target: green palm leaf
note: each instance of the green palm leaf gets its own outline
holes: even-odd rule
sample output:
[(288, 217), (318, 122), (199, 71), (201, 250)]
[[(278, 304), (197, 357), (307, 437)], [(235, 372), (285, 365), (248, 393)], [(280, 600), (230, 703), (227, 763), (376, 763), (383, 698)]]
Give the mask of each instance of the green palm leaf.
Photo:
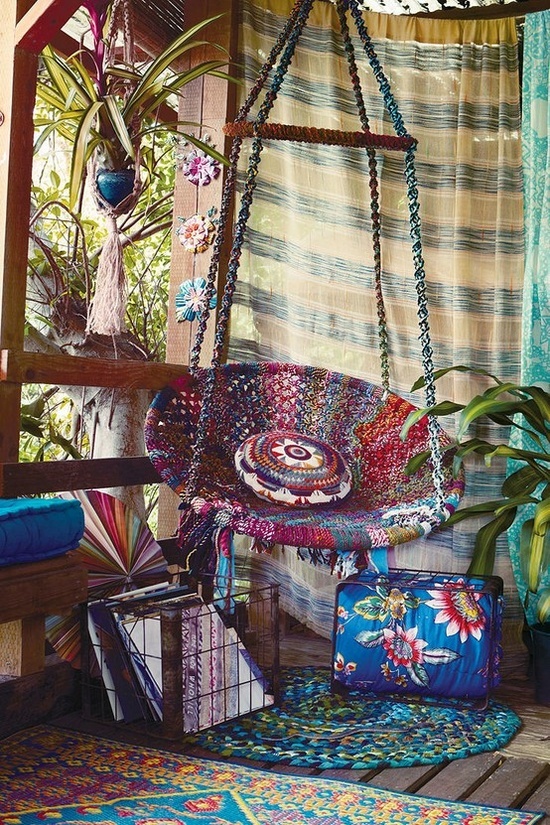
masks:
[(550, 587), (545, 587), (540, 592), (538, 597), (536, 614), (537, 616), (537, 621), (544, 624), (550, 621)]
[(477, 533), (476, 538), (473, 555), (467, 573), (472, 576), (479, 575), (491, 575), (494, 568), (494, 564), (496, 551), (496, 539), (509, 528), (515, 519), (516, 513), (516, 509), (510, 509), (505, 511), (482, 527)]

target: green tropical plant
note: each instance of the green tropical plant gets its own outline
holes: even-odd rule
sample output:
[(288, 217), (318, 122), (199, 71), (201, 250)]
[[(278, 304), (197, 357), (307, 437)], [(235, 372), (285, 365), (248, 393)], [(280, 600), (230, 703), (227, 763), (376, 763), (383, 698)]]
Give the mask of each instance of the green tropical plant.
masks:
[(172, 95), (181, 93), (182, 88), (194, 80), (207, 74), (232, 79), (223, 70), (228, 58), (203, 61), (185, 70), (172, 72), (171, 67), (197, 47), (205, 45), (205, 41), (195, 39), (202, 30), (222, 15), (211, 17), (188, 29), (167, 46), (154, 60), (135, 66), (116, 61), (108, 63), (105, 35), (108, 26), (110, 1), (106, 0), (88, 0), (84, 4), (89, 17), (93, 48), (84, 48), (65, 59), (48, 46), (42, 53), (42, 68), (37, 85), (37, 95), (55, 115), (36, 120), (40, 130), (36, 150), (55, 130), (72, 144), (70, 183), (70, 204), (72, 209), (77, 203), (88, 160), (95, 154), (99, 165), (111, 170), (127, 169), (139, 161), (151, 176), (155, 167), (154, 143), (140, 153), (140, 146), (144, 136), (165, 132), (177, 133), (222, 163), (228, 163), (212, 146), (191, 135), (179, 131), (182, 126), (199, 126), (177, 121), (168, 122), (159, 120), (159, 111)]
[[(524, 606), (527, 613), (533, 605), (537, 621), (542, 624), (550, 623), (550, 587), (548, 581), (550, 556), (550, 393), (538, 385), (526, 386), (500, 380), (486, 371), (462, 366), (457, 366), (436, 371), (436, 379), (454, 370), (485, 376), (493, 380), (495, 384), (463, 405), (448, 400), (410, 413), (401, 435), (404, 439), (411, 426), (425, 415), (442, 416), (458, 414), (457, 438), (443, 450), (454, 450), (454, 465), (456, 473), (467, 456), (474, 454), (482, 456), (488, 467), (495, 457), (507, 459), (507, 472), (498, 499), (458, 508), (444, 526), (451, 526), (465, 519), (483, 516), (492, 516), (477, 532), (473, 555), (468, 572), (473, 575), (487, 575), (493, 572), (497, 538), (509, 528), (517, 518), (524, 519), (527, 507), (531, 508), (521, 527), (519, 553), (520, 570), (526, 594)], [(504, 429), (504, 440), (496, 443), (477, 437), (467, 437), (469, 427), (485, 417)], [(428, 452), (416, 455), (409, 463), (407, 472), (412, 473), (430, 457)], [(532, 449), (516, 446), (514, 440), (508, 441), (508, 433), (514, 433), (521, 437), (521, 442), (531, 444)], [(421, 378), (413, 387), (413, 392), (424, 384)]]

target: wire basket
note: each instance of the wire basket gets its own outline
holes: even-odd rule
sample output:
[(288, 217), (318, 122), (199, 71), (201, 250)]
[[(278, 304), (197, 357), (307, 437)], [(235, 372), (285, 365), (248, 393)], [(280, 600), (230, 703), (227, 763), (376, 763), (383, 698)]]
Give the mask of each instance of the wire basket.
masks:
[(253, 588), (248, 585), (223, 588), (223, 595), (213, 588), (200, 586), (196, 590), (176, 584), (163, 584), (108, 599), (97, 600), (84, 605), (85, 638), (89, 654), (83, 657), (83, 712), (85, 717), (118, 724), (131, 724), (153, 729), (164, 738), (176, 738), (276, 704), (279, 699), (279, 601), (277, 584)]

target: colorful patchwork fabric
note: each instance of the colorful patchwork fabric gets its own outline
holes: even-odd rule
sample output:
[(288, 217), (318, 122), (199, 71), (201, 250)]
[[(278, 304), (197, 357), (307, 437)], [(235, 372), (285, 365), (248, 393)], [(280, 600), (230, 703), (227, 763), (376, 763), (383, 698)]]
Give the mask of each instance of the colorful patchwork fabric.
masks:
[(322, 440), (295, 431), (276, 431), (253, 435), (241, 444), (235, 454), (235, 464), (238, 477), (260, 497), (282, 505), (305, 507), (312, 505), (326, 504), (345, 498), (351, 489), (351, 473), (342, 455)]
[[(212, 539), (221, 528), (252, 537), (264, 547), (277, 543), (362, 555), (371, 549), (393, 546), (425, 535), (445, 522), (460, 502), (464, 487), (464, 478), (453, 474), (452, 451), (445, 451), (443, 459), (443, 503), (436, 498), (430, 460), (411, 476), (405, 471), (408, 460), (420, 452), (430, 449), (430, 436), (426, 419), (416, 422), (403, 441), (400, 436), (402, 426), (414, 407), (410, 402), (369, 382), (320, 368), (293, 364), (264, 362), (229, 364), (213, 369), (197, 369), (193, 376), (186, 374), (159, 393), (149, 409), (145, 426), (145, 441), (151, 460), (164, 482), (183, 497), (179, 542), (187, 555), (193, 549), (193, 564), (200, 565), (201, 554), (212, 553)], [(341, 454), (352, 475), (352, 490), (344, 500), (312, 507), (289, 508), (257, 496), (237, 475), (234, 458), (241, 443), (257, 433), (286, 430), (304, 433), (328, 443)], [(200, 465), (193, 480), (194, 450), (205, 387), (213, 383), (207, 414), (208, 427)], [(448, 446), (450, 439), (440, 431), (441, 444)]]

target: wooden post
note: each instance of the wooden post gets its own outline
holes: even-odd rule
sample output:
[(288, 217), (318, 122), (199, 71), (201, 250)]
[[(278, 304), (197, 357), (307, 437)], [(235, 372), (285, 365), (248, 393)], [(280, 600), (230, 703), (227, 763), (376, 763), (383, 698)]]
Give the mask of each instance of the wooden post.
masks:
[[(4, 0), (0, 14), (0, 271), (0, 334), (0, 348), (23, 349), (28, 233), (33, 142), (33, 112), (37, 65), (37, 57), (16, 47), (15, 34), (18, 18), (33, 4)], [(0, 418), (2, 425), (0, 436), (0, 461), (18, 461), (21, 389), (19, 384), (0, 383)]]
[(161, 645), (162, 667), (163, 697), (163, 714), (162, 733), (165, 738), (174, 739), (179, 738), (183, 733), (183, 678), (182, 655), (182, 607), (175, 606), (173, 607), (161, 607)]
[[(180, 224), (180, 218), (187, 218), (198, 213), (204, 215), (212, 207), (219, 209), (224, 176), (223, 169), (218, 179), (205, 186), (195, 186), (187, 180), (181, 171), (177, 171), (174, 198), (174, 217), (169, 300), (167, 311), (167, 361), (174, 364), (188, 365), (191, 348), (196, 329), (195, 323), (186, 322), (178, 323), (175, 317), (175, 298), (182, 281), (207, 276), (212, 250), (195, 254), (184, 249), (175, 233)], [(235, 85), (219, 78), (206, 76), (187, 86), (180, 105), (179, 117), (181, 121), (203, 124), (201, 130), (189, 126), (187, 130), (201, 137), (209, 135), (217, 150), (227, 154), (229, 145), (222, 130), (226, 122), (233, 119), (235, 112)], [(223, 14), (222, 18), (205, 30), (204, 38), (225, 48), (234, 60), (236, 55), (236, 0), (205, 0), (205, 2), (189, 4), (186, 14), (186, 28), (190, 27), (205, 18)], [(161, 488), (159, 502), (159, 536), (166, 537), (175, 533), (178, 519), (178, 500), (170, 490)], [(212, 349), (215, 315), (213, 311), (203, 346), (202, 365), (209, 364)], [(208, 45), (193, 55), (193, 60), (219, 59), (221, 53)], [(220, 273), (224, 277), (224, 258), (222, 254)], [(223, 287), (223, 282), (218, 287), (218, 295)]]
[[(33, 113), (36, 87), (37, 55), (51, 33), (62, 26), (80, 4), (79, 0), (2, 0), (0, 15), (0, 349), (22, 350), (24, 339), (28, 237), (34, 137)], [(0, 463), (18, 461), (19, 443), (21, 384), (2, 381), (0, 376)]]

